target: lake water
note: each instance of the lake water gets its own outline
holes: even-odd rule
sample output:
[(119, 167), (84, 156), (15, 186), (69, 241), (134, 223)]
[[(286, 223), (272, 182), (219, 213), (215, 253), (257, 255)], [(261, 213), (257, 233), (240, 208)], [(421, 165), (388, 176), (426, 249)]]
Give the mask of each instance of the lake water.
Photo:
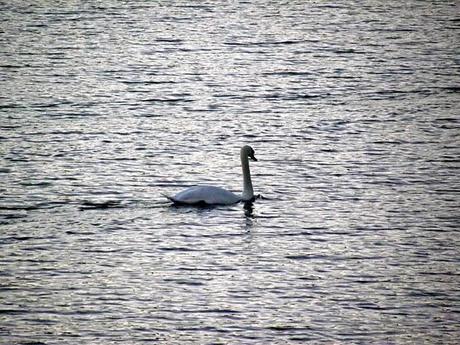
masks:
[[(460, 183), (459, 50), (459, 1), (279, 1), (207, 1), (105, 1), (75, 2), (0, 2), (0, 344), (456, 344), (460, 336)], [(239, 204), (212, 208), (172, 207), (163, 196), (203, 182), (242, 191), (239, 148), (251, 144), (259, 161), (250, 164), (255, 192), (262, 196), (251, 205)]]

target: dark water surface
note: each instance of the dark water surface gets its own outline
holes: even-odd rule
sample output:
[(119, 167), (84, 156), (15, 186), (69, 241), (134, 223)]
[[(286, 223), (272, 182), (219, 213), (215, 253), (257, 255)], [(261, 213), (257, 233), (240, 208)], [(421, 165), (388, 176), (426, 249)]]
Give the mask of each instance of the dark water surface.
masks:
[[(456, 344), (460, 337), (459, 96), (460, 6), (458, 1), (317, 1), (255, 2), (115, 1), (0, 2), (0, 344)], [(250, 207), (171, 208), (161, 194), (174, 193), (187, 186), (205, 182), (241, 191), (242, 183), (238, 153), (243, 144), (252, 144), (260, 161), (251, 165), (255, 191), (263, 196)]]

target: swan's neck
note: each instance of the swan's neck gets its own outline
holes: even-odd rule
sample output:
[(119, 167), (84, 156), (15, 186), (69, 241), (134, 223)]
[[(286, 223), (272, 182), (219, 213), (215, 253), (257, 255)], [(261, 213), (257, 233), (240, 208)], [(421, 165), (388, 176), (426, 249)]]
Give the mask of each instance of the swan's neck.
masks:
[(244, 201), (251, 200), (254, 196), (253, 188), (251, 178), (249, 166), (249, 161), (247, 155), (245, 155), (241, 154), (241, 160), (243, 176), (243, 187), (242, 200)]

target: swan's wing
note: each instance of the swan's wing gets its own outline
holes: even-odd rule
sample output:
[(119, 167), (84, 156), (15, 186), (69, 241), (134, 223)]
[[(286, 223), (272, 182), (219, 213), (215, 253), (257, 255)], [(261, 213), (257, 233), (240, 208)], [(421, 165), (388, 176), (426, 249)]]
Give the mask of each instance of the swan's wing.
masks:
[(195, 186), (180, 192), (173, 196), (166, 196), (168, 199), (177, 204), (185, 204), (189, 205), (200, 204), (217, 205), (215, 204), (225, 205), (232, 204), (241, 201), (240, 197), (229, 191), (219, 187), (209, 186)]

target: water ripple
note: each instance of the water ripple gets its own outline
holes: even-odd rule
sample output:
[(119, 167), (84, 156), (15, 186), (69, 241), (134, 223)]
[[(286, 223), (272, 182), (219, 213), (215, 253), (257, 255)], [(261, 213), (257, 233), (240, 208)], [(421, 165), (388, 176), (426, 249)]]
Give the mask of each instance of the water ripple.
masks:
[[(233, 3), (174, 4), (159, 2), (89, 2), (76, 6), (70, 2), (54, 8), (47, 3), (0, 3), (1, 22), (0, 105), (1, 151), (0, 178), (0, 257), (1, 340), (6, 344), (183, 343), (268, 344), (300, 343), (369, 344), (457, 343), (459, 318), (458, 164), (458, 22), (454, 2), (374, 2), (358, 6), (293, 1), (285, 4)], [(244, 144), (252, 144), (259, 160), (250, 166), (257, 198), (253, 204), (199, 208), (173, 207), (163, 196), (197, 183), (216, 184), (238, 192), (242, 187), (238, 149)]]

